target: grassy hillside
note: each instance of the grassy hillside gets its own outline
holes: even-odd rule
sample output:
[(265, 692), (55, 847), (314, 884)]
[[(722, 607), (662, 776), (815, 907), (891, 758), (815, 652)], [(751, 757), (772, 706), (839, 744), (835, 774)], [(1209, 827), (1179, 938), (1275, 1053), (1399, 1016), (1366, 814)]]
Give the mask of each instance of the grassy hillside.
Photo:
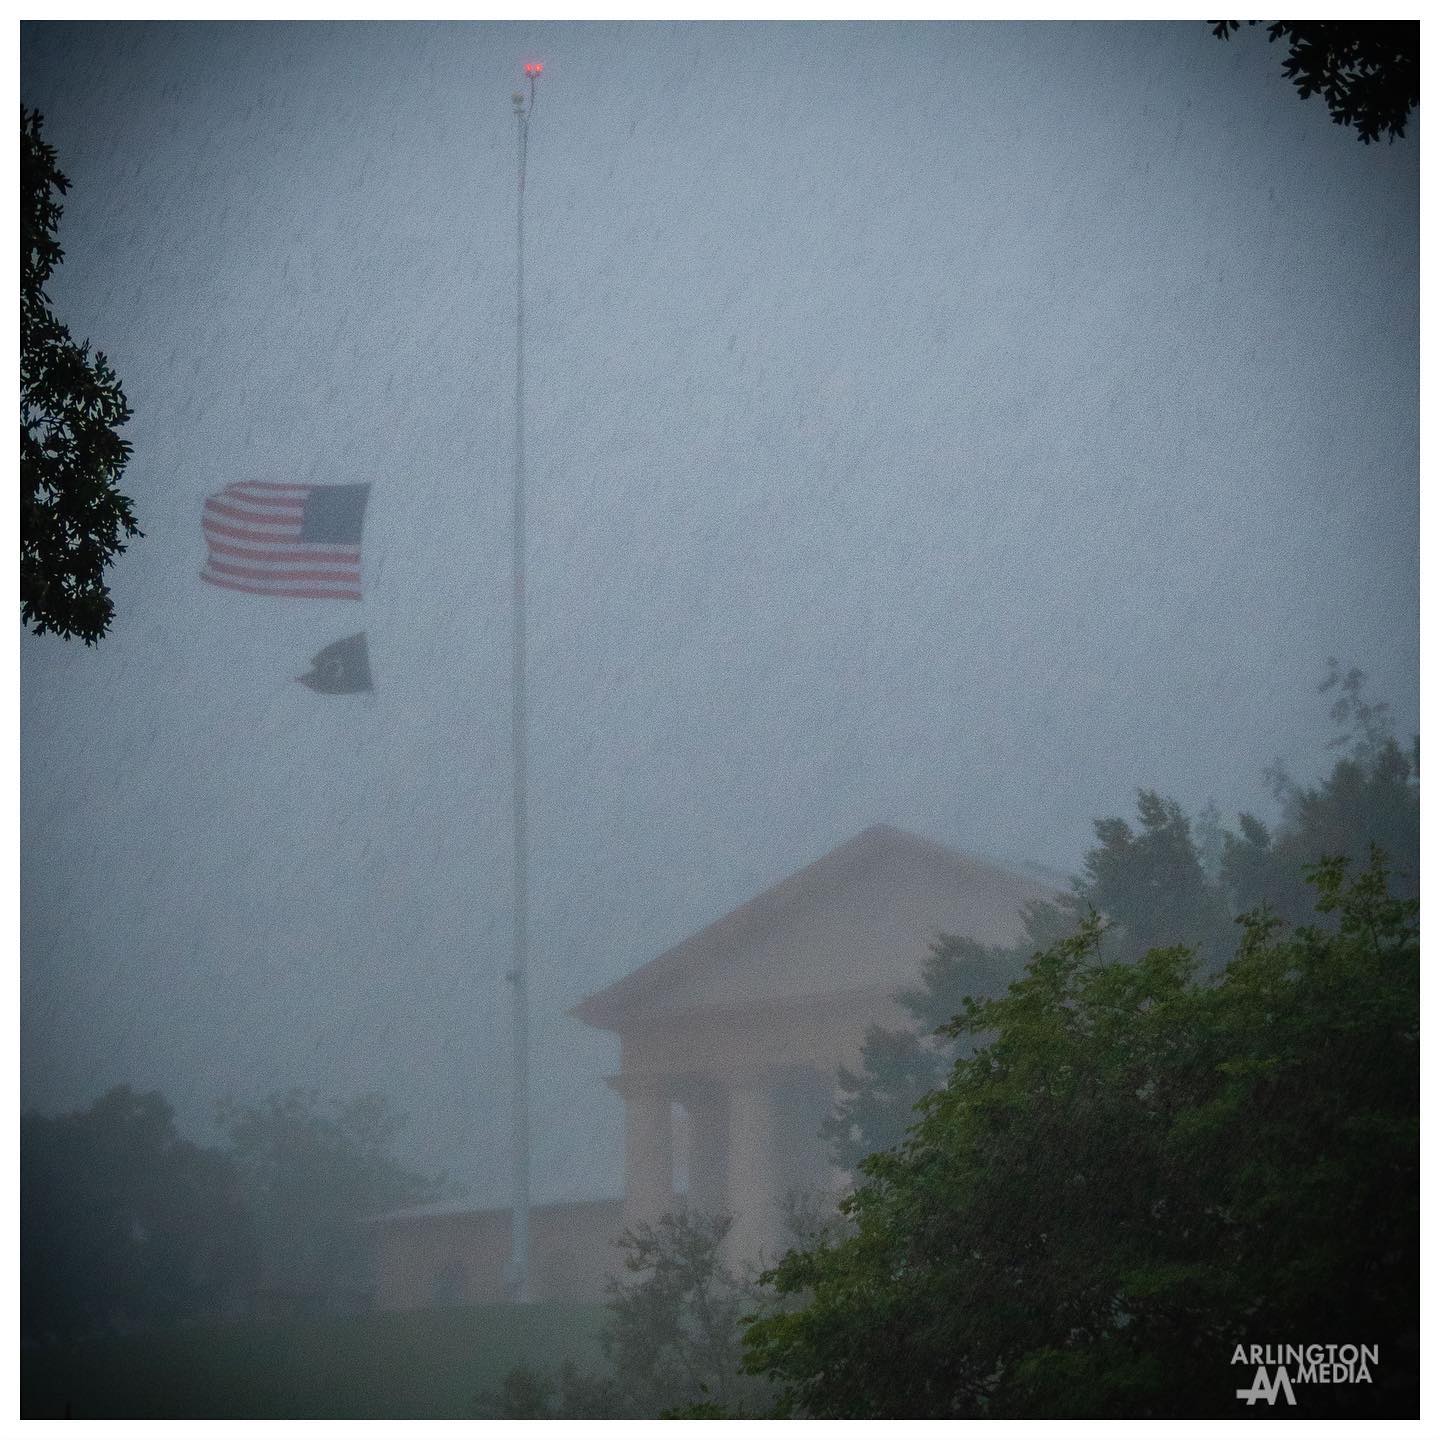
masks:
[(599, 1365), (598, 1334), (604, 1314), (603, 1307), (538, 1304), (526, 1307), (488, 1306), (269, 1323), (244, 1323), (108, 1339), (21, 1352), (22, 1417), (62, 1418), (112, 1418), (466, 1418), (475, 1391), (496, 1385), (507, 1370), (522, 1360), (549, 1365), (570, 1358), (583, 1366)]

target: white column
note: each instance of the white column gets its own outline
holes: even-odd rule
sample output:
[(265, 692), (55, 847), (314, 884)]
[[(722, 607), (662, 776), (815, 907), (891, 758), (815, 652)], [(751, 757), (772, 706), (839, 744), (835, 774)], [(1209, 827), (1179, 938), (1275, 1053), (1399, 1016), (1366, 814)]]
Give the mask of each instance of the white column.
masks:
[(729, 1110), (727, 1093), (717, 1085), (706, 1086), (686, 1093), (684, 1102), (689, 1124), (689, 1153), (688, 1157), (689, 1201), (691, 1208), (712, 1215), (728, 1209), (727, 1176)]
[(624, 1222), (627, 1227), (642, 1221), (653, 1222), (662, 1214), (674, 1208), (671, 1100), (668, 1090), (659, 1080), (642, 1080), (619, 1076), (613, 1083), (623, 1096), (625, 1105), (625, 1189)]
[(739, 1076), (729, 1095), (727, 1209), (736, 1217), (730, 1240), (731, 1253), (741, 1262), (754, 1263), (775, 1251), (783, 1235), (780, 1189), (775, 1142), (775, 1116), (770, 1084), (763, 1072)]

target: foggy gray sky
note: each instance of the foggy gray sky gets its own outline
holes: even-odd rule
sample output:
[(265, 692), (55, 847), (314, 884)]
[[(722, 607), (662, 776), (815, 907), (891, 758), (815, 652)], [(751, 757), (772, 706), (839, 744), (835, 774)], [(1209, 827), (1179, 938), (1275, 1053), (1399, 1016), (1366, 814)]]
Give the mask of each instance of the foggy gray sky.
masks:
[[(1329, 654), (1364, 669), (1406, 738), (1417, 725), (1418, 139), (1367, 148), (1295, 93), (1259, 32), (1220, 45), (1199, 23), (927, 25), (24, 25), (21, 86), (70, 180), (51, 295), (64, 322), (110, 356), (135, 412), (124, 488), (146, 533), (112, 569), (117, 622), (97, 649), (25, 635), (22, 672), (22, 1100), (47, 1110), (80, 1106), (119, 1081), (162, 1089), (198, 1133), (216, 1097), (294, 1084), (383, 1091), (413, 1118), (406, 1158), (450, 1170), (486, 1201), (506, 1197), (510, 822), (510, 548), (515, 142), (510, 97), (525, 57), (547, 65), (531, 134), (527, 218), (536, 1191), (540, 1198), (618, 1189), (620, 1139), (613, 1045), (562, 1010), (877, 819), (976, 853), (1074, 871), (1100, 814), (1130, 813), (1138, 784), (1234, 814), (1263, 802), (1262, 769), (1277, 753), (1313, 777), (1329, 727), (1316, 687)], [(240, 479), (371, 484), (362, 604), (279, 602), (202, 585), (201, 501)], [(319, 646), (361, 627), (369, 633), (375, 696), (326, 698), (294, 683)]]

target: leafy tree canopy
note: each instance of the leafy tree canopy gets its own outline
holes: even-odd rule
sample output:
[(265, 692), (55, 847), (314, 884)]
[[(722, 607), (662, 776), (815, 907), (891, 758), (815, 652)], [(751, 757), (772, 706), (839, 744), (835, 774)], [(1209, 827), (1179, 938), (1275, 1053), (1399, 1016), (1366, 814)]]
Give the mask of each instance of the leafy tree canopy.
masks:
[[(1282, 72), (1293, 81), (1302, 99), (1322, 94), (1335, 124), (1354, 127), (1362, 143), (1369, 144), (1387, 133), (1391, 142), (1404, 137), (1409, 115), (1419, 103), (1419, 23), (1414, 21), (1276, 21), (1267, 26), (1269, 41), (1286, 40), (1289, 48)], [(1242, 26), (1240, 21), (1209, 22), (1216, 37), (1226, 41)]]
[(1339, 859), (1312, 871), (1320, 920), (1292, 932), (1263, 910), (1243, 917), (1239, 950), (1218, 975), (1206, 975), (1189, 947), (1153, 948), (1135, 962), (1104, 960), (1099, 917), (1037, 955), (1005, 995), (967, 1002), (948, 1030), (970, 1041), (900, 1147), (865, 1160), (860, 1185), (842, 1205), (856, 1230), (789, 1253), (771, 1278), (799, 1308), (758, 1318), (746, 1333), (746, 1368), (780, 1386), (780, 1414), (831, 1418), (1254, 1415), (1232, 1397), (1254, 1377), (1230, 1366), (1235, 1344), (1353, 1340), (1382, 1347), (1374, 1385), (1300, 1386), (1300, 1414), (1415, 1415), (1418, 1401), (1418, 901), (1392, 896), (1379, 853), (1353, 879)]
[(1251, 815), (1240, 815), (1240, 833), (1225, 835), (1220, 879), (1239, 911), (1267, 903), (1292, 924), (1302, 922), (1308, 909), (1302, 870), (1328, 854), (1363, 855), (1375, 843), (1392, 859), (1397, 894), (1419, 896), (1419, 744), (1417, 736), (1408, 754), (1396, 743), (1388, 705), (1365, 700), (1363, 673), (1354, 667), (1345, 672), (1332, 657), (1319, 692), (1335, 694), (1329, 713), (1336, 732), (1326, 747), (1340, 754), (1329, 775), (1315, 787), (1298, 784), (1278, 759), (1267, 772), (1273, 795), (1281, 806), (1282, 820), (1275, 835)]
[(279, 1092), (250, 1107), (227, 1102), (219, 1110), (230, 1148), (204, 1148), (178, 1135), (172, 1108), (159, 1092), (141, 1094), (120, 1085), (80, 1112), (55, 1117), (30, 1112), (21, 1117), (22, 1332), (28, 1340), (51, 1340), (154, 1327), (243, 1310), (257, 1285), (338, 1298), (369, 1284), (365, 1237), (355, 1222), (366, 1215), (443, 1198), (450, 1193), (447, 1181), (411, 1172), (392, 1157), (392, 1144), (404, 1121), (376, 1094), (322, 1104), (312, 1091)]
[(445, 1177), (423, 1175), (406, 1168), (393, 1157), (391, 1146), (405, 1122), (377, 1093), (323, 1103), (315, 1091), (294, 1089), (272, 1094), (256, 1105), (244, 1106), (227, 1100), (219, 1108), (219, 1118), (259, 1233), (267, 1283), (313, 1293), (363, 1285), (364, 1246), (354, 1221), (393, 1209), (433, 1202), (451, 1194)]
[(54, 313), (44, 287), (64, 256), (57, 237), (62, 208), (56, 197), (67, 193), (70, 183), (58, 167), (56, 153), (42, 138), (42, 116), (21, 106), (21, 213), (20, 580), (22, 621), (38, 635), (51, 631), (92, 644), (107, 633), (114, 608), (103, 573), (130, 537), (141, 536), (129, 501), (117, 487), (132, 447), (116, 433), (132, 415), (120, 384), (102, 352), (91, 355), (88, 341), (78, 345)]
[(158, 1092), (140, 1094), (125, 1086), (114, 1088), (84, 1111), (58, 1116), (27, 1114), (21, 1116), (21, 1333), (30, 1340), (63, 1339), (169, 1323), (218, 1310), (258, 1273), (255, 1239), (233, 1166), (223, 1154), (188, 1142), (177, 1134), (172, 1109)]
[(754, 1274), (726, 1259), (722, 1248), (732, 1223), (729, 1216), (681, 1210), (627, 1230), (619, 1241), (627, 1276), (609, 1281), (607, 1304), (608, 1322), (601, 1338), (608, 1372), (594, 1376), (567, 1365), (557, 1376), (524, 1364), (509, 1372), (498, 1391), (475, 1396), (474, 1413), (490, 1418), (653, 1419), (673, 1415), (697, 1418), (753, 1416), (768, 1405), (769, 1386), (741, 1372), (741, 1319), (760, 1308), (765, 1298)]
[(1266, 773), (1282, 816), (1274, 831), (1250, 814), (1239, 815), (1237, 832), (1225, 829), (1211, 804), (1194, 826), (1176, 801), (1150, 790), (1139, 791), (1136, 823), (1112, 816), (1095, 821), (1096, 846), (1089, 851), (1068, 895), (1025, 910), (1023, 939), (1013, 947), (985, 946), (958, 936), (939, 936), (925, 961), (919, 986), (898, 996), (914, 1023), (908, 1030), (870, 1029), (858, 1071), (840, 1072), (840, 1102), (824, 1131), (835, 1164), (852, 1172), (866, 1154), (898, 1145), (914, 1118), (913, 1107), (921, 1095), (939, 1084), (971, 1039), (942, 1030), (970, 996), (999, 996), (1022, 971), (1029, 957), (1074, 933), (1092, 909), (1107, 921), (1101, 945), (1106, 959), (1136, 962), (1154, 947), (1183, 942), (1204, 971), (1216, 969), (1234, 949), (1235, 918), (1264, 904), (1292, 926), (1313, 920), (1313, 897), (1303, 874), (1327, 855), (1364, 856), (1377, 844), (1391, 860), (1393, 889), (1402, 898), (1419, 895), (1419, 743), (1407, 757), (1394, 740), (1388, 706), (1366, 700), (1363, 673), (1331, 661), (1318, 692), (1333, 696), (1329, 715), (1337, 730), (1328, 748), (1339, 753), (1329, 774), (1316, 785), (1300, 785), (1278, 762)]

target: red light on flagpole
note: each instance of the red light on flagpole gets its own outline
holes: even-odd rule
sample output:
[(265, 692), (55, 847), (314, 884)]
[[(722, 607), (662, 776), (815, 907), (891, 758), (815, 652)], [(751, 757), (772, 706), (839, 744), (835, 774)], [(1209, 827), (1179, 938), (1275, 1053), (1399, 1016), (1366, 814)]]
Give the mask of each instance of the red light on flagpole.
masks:
[(540, 62), (526, 62), (523, 67), (524, 72), (527, 77), (533, 78), (543, 73), (544, 65)]

